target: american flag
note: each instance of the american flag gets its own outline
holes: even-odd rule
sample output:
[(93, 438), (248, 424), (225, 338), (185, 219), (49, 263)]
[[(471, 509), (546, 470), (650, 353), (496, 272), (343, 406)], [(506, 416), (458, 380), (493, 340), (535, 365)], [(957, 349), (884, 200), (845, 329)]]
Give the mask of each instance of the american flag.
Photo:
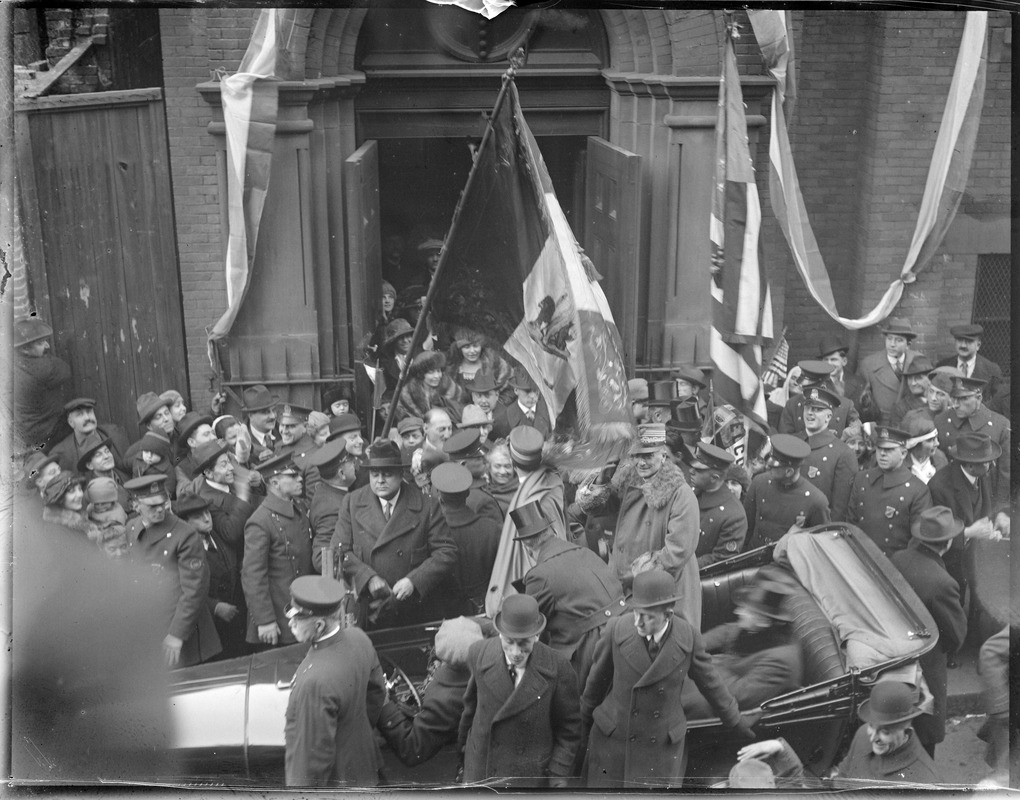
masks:
[(760, 260), (758, 236), (761, 222), (761, 211), (748, 144), (745, 112), (734, 50), (729, 29), (725, 41), (716, 128), (716, 167), (710, 229), (713, 255), (711, 289), (713, 318), (710, 334), (710, 353), (714, 368), (713, 387), (721, 403), (729, 403), (739, 412), (762, 424), (767, 423), (766, 398), (759, 375), (762, 367), (762, 344), (773, 337), (772, 307), (768, 279)]
[(788, 373), (789, 345), (785, 328), (767, 366), (763, 372), (761, 379), (763, 384), (770, 389), (774, 389), (779, 386), (786, 380)]

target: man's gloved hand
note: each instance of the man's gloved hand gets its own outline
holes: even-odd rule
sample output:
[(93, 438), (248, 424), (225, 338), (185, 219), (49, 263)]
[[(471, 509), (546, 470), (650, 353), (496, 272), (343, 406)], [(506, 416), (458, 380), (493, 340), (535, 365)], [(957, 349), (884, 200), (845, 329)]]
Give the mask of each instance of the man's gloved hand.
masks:
[(757, 737), (756, 733), (752, 730), (751, 724), (742, 718), (730, 729), (741, 738), (751, 741), (756, 739)]

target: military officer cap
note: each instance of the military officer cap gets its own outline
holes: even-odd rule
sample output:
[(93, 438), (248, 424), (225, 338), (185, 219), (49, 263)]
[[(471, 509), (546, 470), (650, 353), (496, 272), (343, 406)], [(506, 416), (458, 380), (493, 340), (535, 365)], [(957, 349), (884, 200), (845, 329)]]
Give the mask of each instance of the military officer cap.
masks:
[(875, 443), (876, 447), (885, 447), (906, 446), (907, 442), (910, 437), (908, 433), (902, 430), (888, 426), (879, 426), (875, 432)]
[(986, 385), (985, 381), (979, 379), (962, 377), (956, 379), (953, 389), (950, 395), (955, 399), (971, 396), (980, 393)]
[(540, 465), (544, 440), (542, 433), (532, 426), (520, 425), (512, 429), (508, 437), (508, 441), (511, 459), (514, 463), (526, 469), (535, 468)]
[(645, 454), (655, 452), (665, 445), (666, 441), (665, 423), (649, 423), (638, 426), (638, 436), (636, 440), (632, 445), (630, 451), (631, 455)]
[(479, 443), (479, 430), (475, 428), (466, 428), (452, 435), (443, 445), (444, 452), (452, 459), (466, 459), (483, 455)]
[(217, 440), (213, 440), (202, 444), (197, 447), (193, 454), (196, 475), (201, 474), (204, 470), (213, 466), (220, 455), (228, 451), (228, 445)]
[(169, 499), (165, 485), (168, 476), (161, 474), (150, 474), (130, 479), (123, 484), (125, 489), (131, 494), (134, 499), (147, 505), (158, 505), (164, 503)]
[(648, 380), (641, 378), (636, 378), (628, 381), (628, 389), (631, 402), (639, 402), (647, 400), (649, 396)]
[(344, 599), (345, 593), (343, 585), (334, 579), (319, 575), (305, 575), (297, 578), (290, 585), (291, 601), (285, 611), (285, 615), (288, 619), (330, 615), (338, 611)]
[(468, 469), (462, 465), (450, 462), (437, 465), (431, 472), (431, 480), (432, 486), (445, 495), (455, 495), (468, 492), (473, 481), (473, 477)]
[(811, 387), (805, 389), (803, 393), (804, 401), (805, 406), (827, 409), (832, 409), (838, 407), (839, 403), (839, 398), (832, 392), (820, 387)]
[(734, 456), (722, 448), (707, 442), (698, 442), (696, 451), (695, 460), (690, 464), (693, 468), (700, 469), (717, 470), (723, 473), (735, 461)]
[(304, 424), (312, 410), (304, 407), (292, 404), (286, 404), (281, 407), (280, 416), (278, 420), (279, 424), (297, 425)]
[(72, 411), (83, 408), (93, 409), (96, 405), (96, 400), (91, 398), (83, 397), (79, 397), (71, 400), (64, 404), (63, 409), (65, 413), (69, 413)]
[(468, 384), (468, 389), (472, 392), (481, 393), (483, 394), (498, 389), (492, 373), (488, 371), (478, 371), (473, 378)]
[(422, 431), (424, 423), (421, 418), (412, 416), (402, 419), (397, 425), (398, 433), (402, 436), (415, 430)]
[(827, 362), (818, 360), (802, 360), (796, 365), (801, 369), (803, 383), (819, 383), (830, 377), (835, 369), (835, 367)]
[(178, 499), (174, 506), (174, 512), (180, 517), (186, 519), (192, 516), (198, 515), (205, 511), (209, 510), (210, 506), (209, 502), (204, 498), (196, 494), (189, 493)]
[(811, 452), (810, 446), (803, 440), (789, 434), (774, 434), (770, 439), (773, 453), (772, 458), (777, 464), (787, 466), (798, 466)]
[(950, 328), (950, 334), (955, 339), (963, 339), (971, 340), (983, 338), (983, 326), (976, 324), (967, 324), (954, 326)]
[(357, 415), (348, 413), (349, 414), (342, 414), (332, 419), (329, 425), (329, 438), (331, 439), (348, 432), (357, 431), (361, 431), (361, 423)]
[(302, 456), (302, 464), (305, 468), (316, 467), (327, 473), (335, 466), (339, 464), (346, 451), (346, 441), (339, 438), (326, 443), (307, 454)]
[(279, 475), (295, 475), (299, 474), (299, 470), (293, 459), (292, 452), (285, 452), (276, 455), (257, 465), (257, 470), (266, 479)]

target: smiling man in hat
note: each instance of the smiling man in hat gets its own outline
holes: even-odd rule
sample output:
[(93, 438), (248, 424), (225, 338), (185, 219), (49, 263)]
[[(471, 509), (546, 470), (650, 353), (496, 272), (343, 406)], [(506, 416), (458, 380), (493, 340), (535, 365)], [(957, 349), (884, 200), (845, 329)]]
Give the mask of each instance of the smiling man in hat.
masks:
[(517, 367), (510, 382), (517, 399), (509, 405), (498, 404), (493, 410), (493, 428), (489, 438), (497, 439), (508, 437), (512, 429), (520, 425), (525, 425), (538, 429), (544, 438), (548, 436), (553, 427), (545, 401), (540, 395), (537, 385), (525, 369)]
[(846, 521), (858, 526), (876, 543), (887, 557), (908, 546), (912, 532), (919, 523), (921, 513), (932, 505), (931, 496), (925, 483), (913, 474), (905, 464), (908, 436), (906, 432), (887, 426), (880, 426), (875, 433), (875, 455), (877, 466), (858, 472), (854, 478)]
[(661, 570), (652, 570), (635, 576), (630, 604), (634, 614), (615, 617), (608, 623), (598, 643), (581, 702), (583, 729), (587, 737), (586, 775), (588, 788), (661, 788), (681, 786), (686, 766), (686, 716), (680, 698), (687, 676), (693, 680), (725, 726), (752, 740), (755, 735), (741, 718), (736, 701), (726, 687), (705, 650), (699, 631), (672, 611), (679, 598), (673, 576)]
[(331, 578), (310, 575), (297, 578), (291, 585), (286, 617), (293, 639), (311, 645), (295, 674), (287, 706), (284, 731), (285, 745), (285, 779), (288, 787), (347, 788), (373, 787), (379, 784), (382, 759), (373, 731), (386, 699), (386, 682), (369, 636), (356, 627), (341, 628), (341, 615), (345, 594), (343, 585)]
[(810, 389), (819, 388), (829, 391), (835, 399), (827, 425), (838, 437), (848, 425), (859, 419), (859, 415), (853, 403), (847, 398), (836, 394), (831, 378), (834, 367), (826, 361), (806, 360), (797, 363), (801, 373), (798, 379), (801, 391), (789, 399), (783, 408), (778, 425), (778, 433), (800, 434), (804, 429), (803, 409), (806, 395)]
[(198, 412), (187, 412), (177, 425), (178, 433), (178, 452), (183, 454), (176, 466), (176, 476), (177, 484), (182, 486), (195, 478), (197, 474), (194, 456), (196, 450), (201, 444), (216, 441), (216, 436), (212, 428), (213, 418)]
[(311, 528), (302, 504), (295, 502), (302, 494), (302, 479), (300, 471), (289, 454), (282, 454), (263, 461), (258, 467), (267, 485), (267, 496), (245, 524), (241, 579), (248, 612), (246, 641), (260, 649), (296, 641), (291, 632), (284, 613), (288, 601), (290, 584), (297, 578), (312, 572), (311, 547)]
[(1003, 376), (1001, 367), (979, 353), (984, 332), (983, 327), (977, 324), (962, 324), (950, 328), (950, 334), (954, 340), (956, 355), (938, 361), (936, 367), (951, 366), (957, 368), (963, 377), (986, 381), (985, 402), (991, 403), (994, 399)]
[(208, 660), (221, 652), (222, 648), (210, 610), (208, 593), (210, 574), (199, 532), (169, 510), (170, 503), (164, 475), (151, 475), (135, 478), (125, 483), (138, 517), (129, 521), (126, 532), (130, 557), (155, 571), (161, 599), (165, 604), (168, 631), (161, 642), (166, 663), (171, 668), (190, 666)]
[(896, 427), (902, 427), (902, 421), (905, 415), (911, 411), (927, 407), (927, 395), (930, 384), (929, 375), (934, 368), (929, 359), (924, 354), (919, 354), (908, 360), (904, 366), (903, 375), (905, 383), (901, 396), (894, 405), (891, 413), (890, 424)]
[(424, 495), (418, 487), (402, 482), (403, 465), (398, 447), (392, 441), (378, 439), (370, 446), (366, 465), (370, 484), (352, 492), (341, 508), (331, 545), (340, 549), (345, 579), (352, 583), (356, 594), (362, 602), (361, 611), (370, 627), (409, 625), (441, 618), (444, 599), (436, 592), (454, 572), (457, 553), (445, 521), (436, 501)]
[(259, 384), (245, 389), (243, 393), (243, 410), (251, 438), (251, 447), (250, 466), (255, 467), (261, 462), (272, 457), (279, 437), (275, 430), (277, 420), (276, 407), (278, 403), (278, 397), (272, 394), (266, 386)]
[(868, 415), (864, 421), (876, 421), (882, 424), (890, 424), (893, 407), (900, 396), (902, 388), (902, 376), (906, 364), (919, 353), (910, 349), (910, 345), (917, 335), (913, 330), (908, 320), (900, 318), (889, 318), (880, 330), (885, 340), (884, 350), (864, 357), (859, 364), (859, 373), (866, 383), (875, 410), (873, 415)]
[(480, 370), (468, 384), (472, 404), (480, 408), (487, 416), (487, 421), (491, 423), (494, 418), (494, 412), (500, 404), (500, 390), (492, 373), (486, 370)]
[(828, 336), (822, 338), (819, 346), (818, 359), (828, 363), (834, 368), (829, 377), (834, 390), (839, 396), (849, 399), (859, 410), (858, 403), (861, 394), (865, 387), (865, 382), (858, 374), (849, 372), (847, 368), (849, 348), (844, 339), (840, 337)]
[(192, 484), (192, 491), (208, 503), (214, 529), (228, 547), (233, 548), (235, 560), (239, 565), (243, 553), (245, 525), (253, 513), (257, 504), (262, 499), (262, 495), (252, 495), (253, 503), (237, 495), (235, 487), (235, 465), (227, 446), (216, 439), (199, 445), (193, 453), (194, 467), (197, 477)]
[(70, 471), (74, 471), (85, 447), (94, 441), (94, 435), (110, 439), (110, 448), (115, 460), (115, 468), (124, 480), (132, 477), (130, 463), (126, 455), (129, 448), (128, 436), (120, 426), (110, 423), (98, 423), (95, 411), (96, 401), (91, 398), (79, 397), (71, 400), (64, 404), (63, 408), (71, 433), (51, 448), (48, 454), (56, 458), (61, 468)]
[(15, 351), (13, 379), (13, 410), (15, 426), (25, 444), (43, 446), (47, 444), (55, 428), (63, 417), (63, 405), (71, 388), (72, 375), (68, 364), (51, 353), (52, 329), (36, 316), (14, 321), (11, 341)]
[(802, 414), (804, 430), (797, 436), (807, 442), (811, 450), (800, 466), (802, 475), (826, 495), (832, 520), (841, 522), (845, 519), (854, 476), (860, 470), (856, 455), (830, 427), (831, 416), (840, 399), (833, 392), (821, 387), (805, 388), (802, 398)]
[(947, 708), (947, 662), (959, 649), (967, 634), (967, 617), (962, 605), (960, 585), (950, 576), (943, 558), (965, 526), (947, 506), (936, 505), (921, 513), (920, 523), (907, 548), (892, 555), (892, 561), (932, 616), (938, 629), (938, 643), (920, 657), (920, 664), (926, 681), (934, 699), (933, 714), (919, 717), (915, 725), (918, 737), (928, 754), (934, 757), (935, 746), (944, 739)]
[(727, 470), (734, 462), (734, 457), (729, 452), (709, 443), (699, 442), (691, 466), (692, 486), (698, 501), (700, 516), (700, 532), (698, 545), (695, 553), (699, 569), (714, 563), (733, 557), (741, 552), (747, 532), (747, 520), (743, 505), (724, 484)]
[(493, 621), (499, 637), (481, 640), (470, 647), (468, 661), (471, 675), (464, 697), (464, 708), (457, 738), (463, 754), (463, 784), (483, 782), (488, 786), (522, 788), (564, 788), (571, 773), (580, 739), (579, 695), (576, 676), (565, 656), (538, 640), (547, 622), (533, 596), (520, 594), (507, 596)]

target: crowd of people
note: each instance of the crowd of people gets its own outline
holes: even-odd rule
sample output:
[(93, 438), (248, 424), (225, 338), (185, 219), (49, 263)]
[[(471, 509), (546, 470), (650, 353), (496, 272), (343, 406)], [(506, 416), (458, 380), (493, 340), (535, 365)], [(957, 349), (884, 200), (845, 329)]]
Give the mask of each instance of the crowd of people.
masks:
[[(939, 626), (939, 643), (920, 663), (935, 706), (922, 716), (911, 688), (877, 689), (859, 712), (863, 725), (841, 770), (845, 777), (934, 782), (933, 754), (945, 734), (947, 671), (970, 626), (985, 626), (973, 553), (1009, 536), (1010, 422), (999, 412), (1009, 395), (998, 366), (980, 356), (981, 326), (953, 327), (958, 357), (937, 364), (911, 347), (915, 335), (907, 319), (884, 324), (885, 350), (865, 357), (852, 374), (845, 342), (823, 340), (815, 358), (801, 361), (770, 399), (770, 426), (745, 428), (743, 418), (711, 396), (710, 378), (690, 364), (660, 380), (628, 382), (636, 435), (625, 459), (593, 470), (559, 468), (556, 455), (569, 446), (571, 431), (552, 418), (532, 376), (505, 356), (483, 330), (429, 328), (421, 346), (411, 347), (426, 278), (390, 267), (378, 325), (366, 338), (383, 386), (381, 406), (355, 414), (346, 384), (325, 388), (319, 410), (282, 402), (263, 384), (244, 388), (240, 415), (222, 414), (222, 395), (207, 412), (193, 409), (175, 388), (154, 387), (136, 398), (137, 420), (99, 420), (94, 399), (76, 396), (67, 364), (52, 353), (52, 330), (38, 317), (15, 322), (15, 425), (21, 444), (25, 512), (95, 544), (97, 557), (134, 559), (151, 566), (167, 597), (163, 658), (177, 668), (305, 641), (315, 644), (308, 656), (356, 678), (364, 693), (329, 723), (313, 721), (332, 689), (300, 670), (287, 719), (287, 777), (292, 785), (375, 784), (377, 764), (361, 733), (369, 719), (406, 763), (422, 763), (451, 740), (463, 748), (463, 781), (540, 779), (552, 786), (677, 786), (685, 772), (684, 728), (691, 713), (718, 716), (741, 736), (754, 737), (739, 711), (801, 684), (800, 648), (790, 638), (783, 577), (764, 570), (736, 609), (736, 621), (703, 633), (700, 569), (806, 528), (836, 520), (859, 526), (915, 590)], [(443, 662), (418, 715), (410, 718), (385, 699), (368, 637), (347, 629), (349, 620), (365, 630), (445, 619), (435, 646)], [(740, 755), (780, 777), (796, 756), (784, 741), (750, 744)], [(365, 436), (387, 419), (392, 406), (394, 426), (369, 443)], [(423, 254), (437, 255), (443, 242), (425, 240)]]

